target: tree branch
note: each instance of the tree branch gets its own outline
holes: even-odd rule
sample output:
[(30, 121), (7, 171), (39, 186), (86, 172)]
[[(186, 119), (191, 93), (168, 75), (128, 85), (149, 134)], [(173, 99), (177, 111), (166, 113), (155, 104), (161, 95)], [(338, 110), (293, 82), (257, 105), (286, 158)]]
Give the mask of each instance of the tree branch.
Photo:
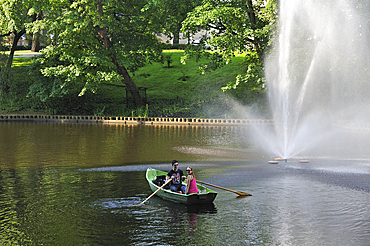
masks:
[(12, 34), (12, 32), (10, 32), (6, 34), (1, 34), (0, 37), (4, 37), (8, 36)]
[(207, 24), (205, 25), (211, 28), (221, 31), (225, 31), (227, 29), (220, 21), (219, 25), (211, 24)]
[(247, 0), (246, 3), (246, 10), (248, 14), (251, 24), (252, 28), (256, 25), (256, 17), (253, 9), (253, 5), (252, 0)]

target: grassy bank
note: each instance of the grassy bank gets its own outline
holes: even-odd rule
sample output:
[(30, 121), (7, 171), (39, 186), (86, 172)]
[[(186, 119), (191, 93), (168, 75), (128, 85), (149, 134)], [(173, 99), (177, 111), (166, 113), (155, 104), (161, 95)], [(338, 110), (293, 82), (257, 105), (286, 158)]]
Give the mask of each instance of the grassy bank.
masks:
[(126, 98), (126, 91), (122, 84), (113, 85), (102, 85), (96, 94), (87, 93), (82, 98), (74, 95), (53, 99), (46, 103), (42, 103), (34, 99), (26, 97), (29, 85), (36, 79), (28, 75), (28, 67), (32, 61), (30, 58), (19, 58), (15, 57), (13, 65), (13, 73), (12, 77), (13, 85), (12, 103), (3, 103), (2, 113), (18, 111), (36, 111), (51, 114), (113, 115), (118, 116), (158, 116), (181, 117), (212, 117), (223, 118), (228, 117), (229, 106), (224, 100), (225, 93), (222, 92), (221, 87), (225, 86), (228, 82), (234, 80), (237, 74), (242, 73), (244, 68), (243, 64), (244, 56), (234, 57), (231, 63), (221, 68), (203, 75), (198, 72), (198, 67), (204, 60), (197, 62), (193, 59), (188, 60), (185, 65), (180, 62), (183, 50), (164, 50), (164, 56), (170, 56), (172, 61), (169, 67), (167, 63), (158, 63), (150, 64), (136, 71), (132, 76), (137, 86), (146, 89), (146, 98), (147, 106), (139, 109), (132, 106), (130, 98)]
[[(7, 113), (16, 113), (26, 111), (34, 111), (32, 108), (38, 100), (33, 99), (27, 97), (29, 85), (36, 79), (28, 74), (29, 67), (32, 63), (31, 58), (19, 57), (19, 50), (14, 56), (13, 63), (11, 71), (10, 80), (9, 87), (10, 85), (10, 91), (6, 94), (2, 94), (0, 101), (0, 113), (4, 114)], [(25, 51), (29, 53), (31, 51)]]

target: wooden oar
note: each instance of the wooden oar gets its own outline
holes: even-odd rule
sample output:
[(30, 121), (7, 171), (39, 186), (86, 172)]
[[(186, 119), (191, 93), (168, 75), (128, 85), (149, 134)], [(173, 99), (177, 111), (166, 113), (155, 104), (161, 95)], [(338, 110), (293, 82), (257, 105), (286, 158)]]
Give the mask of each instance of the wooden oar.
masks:
[(207, 185), (221, 189), (228, 191), (233, 192), (241, 196), (251, 196), (253, 195), (243, 192), (236, 191), (225, 188), (211, 184), (201, 181), (197, 180), (197, 182), (203, 184)]
[(148, 200), (160, 190), (169, 183), (172, 179), (171, 177), (168, 181), (167, 181), (159, 188), (147, 198), (142, 202), (138, 204), (132, 206), (138, 206), (143, 204)]

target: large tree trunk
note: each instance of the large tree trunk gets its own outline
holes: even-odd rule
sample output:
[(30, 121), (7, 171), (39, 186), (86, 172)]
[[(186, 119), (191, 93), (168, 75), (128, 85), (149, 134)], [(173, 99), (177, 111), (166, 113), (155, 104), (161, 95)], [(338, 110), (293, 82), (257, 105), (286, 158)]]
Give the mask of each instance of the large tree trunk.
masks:
[[(256, 20), (257, 18), (255, 14), (252, 0), (247, 0), (246, 3), (246, 10), (248, 14), (249, 18), (250, 21), (252, 25), (251, 27), (254, 31), (256, 28)], [(260, 41), (258, 38), (254, 38), (254, 39), (252, 42), (253, 45), (258, 55), (260, 61), (263, 67), (264, 60), (263, 62), (263, 51), (260, 46)]]
[[(40, 40), (41, 34), (40, 32), (41, 30), (38, 31), (33, 33), (32, 41), (32, 45), (31, 50), (33, 52), (39, 52), (40, 50)], [(43, 18), (43, 13), (41, 10), (40, 13), (33, 15), (33, 22), (38, 20), (42, 20)]]
[[(117, 71), (123, 78), (123, 84), (125, 84), (133, 97), (134, 103), (137, 106), (143, 106), (144, 102), (141, 96), (138, 88), (132, 79), (127, 70), (124, 66), (120, 65), (115, 54), (111, 52), (110, 58), (112, 62), (116, 65)], [(95, 30), (101, 39), (101, 43), (107, 50), (111, 49), (112, 45), (106, 28), (105, 27), (95, 26)], [(97, 0), (97, 7), (98, 13), (99, 13), (101, 17), (103, 14), (103, 10), (101, 0)]]
[(116, 65), (118, 74), (119, 74), (124, 78), (122, 82), (124, 83), (130, 92), (133, 98), (135, 106), (143, 106), (144, 104), (144, 102), (140, 94), (139, 88), (136, 85), (129, 74), (125, 67), (119, 64), (117, 60), (113, 54), (111, 57), (112, 62)]
[(31, 52), (39, 52), (40, 50), (40, 34), (37, 32), (33, 34), (32, 43)]
[(173, 40), (173, 44), (179, 44), (179, 33), (174, 33), (173, 36), (174, 34)]

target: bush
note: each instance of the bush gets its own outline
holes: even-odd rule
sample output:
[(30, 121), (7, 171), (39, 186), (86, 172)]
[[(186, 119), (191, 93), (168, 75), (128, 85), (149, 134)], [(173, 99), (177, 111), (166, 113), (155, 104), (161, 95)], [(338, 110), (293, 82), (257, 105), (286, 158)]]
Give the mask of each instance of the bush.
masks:
[(181, 50), (185, 50), (188, 45), (186, 44), (165, 44), (164, 42), (163, 47), (163, 49), (167, 50), (174, 49)]
[(7, 46), (1, 45), (0, 43), (0, 51), (9, 51), (9, 47)]

